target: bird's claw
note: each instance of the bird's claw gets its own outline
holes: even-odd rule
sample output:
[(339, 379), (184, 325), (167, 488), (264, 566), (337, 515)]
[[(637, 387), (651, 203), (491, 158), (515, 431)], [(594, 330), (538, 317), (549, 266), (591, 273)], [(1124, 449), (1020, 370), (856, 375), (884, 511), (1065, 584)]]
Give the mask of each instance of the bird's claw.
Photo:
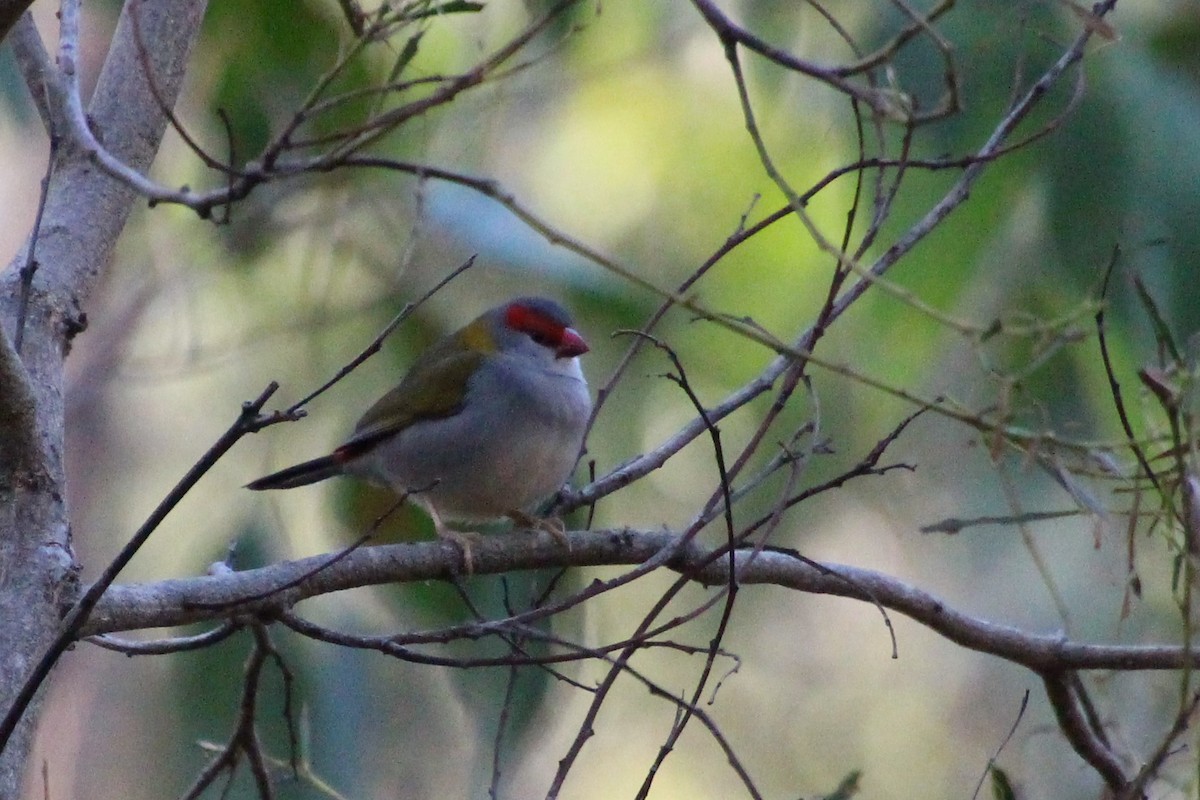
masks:
[(465, 573), (469, 578), (474, 572), (474, 563), (472, 551), (472, 546), (482, 541), (482, 537), (479, 533), (468, 531), (461, 531), (445, 528), (438, 528), (437, 533), (440, 538), (451, 542), (457, 546), (462, 553)]
[(519, 510), (513, 510), (506, 514), (513, 522), (519, 526), (548, 533), (561, 545), (569, 551), (571, 548), (570, 541), (566, 534), (566, 530), (562, 521), (556, 517), (538, 517)]

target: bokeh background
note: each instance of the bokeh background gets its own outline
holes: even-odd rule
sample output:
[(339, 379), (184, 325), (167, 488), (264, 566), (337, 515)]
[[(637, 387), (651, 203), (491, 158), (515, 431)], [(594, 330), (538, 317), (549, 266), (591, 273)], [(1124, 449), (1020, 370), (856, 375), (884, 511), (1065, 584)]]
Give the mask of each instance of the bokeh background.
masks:
[[(388, 499), (345, 480), (269, 497), (240, 488), (259, 474), (328, 451), (423, 346), (510, 294), (545, 293), (569, 304), (593, 346), (585, 368), (601, 386), (629, 344), (610, 333), (641, 324), (659, 299), (536, 235), (497, 203), (462, 188), (360, 169), (261, 187), (220, 227), (173, 207), (140, 210), (131, 223), (70, 360), (68, 455), (75, 544), (92, 576), (248, 400), (277, 379), (279, 407), (307, 394), (356, 354), (402, 306), (474, 254), (478, 262), (396, 331), (382, 353), (311, 405), (308, 418), (246, 440), (206, 478), (123, 574), (126, 582), (197, 574), (229, 552), (237, 568), (328, 551), (355, 539)], [(1120, 436), (1087, 312), (1116, 245), (1122, 251), (1110, 290), (1109, 337), (1141, 431), (1156, 431), (1155, 405), (1132, 390), (1134, 369), (1156, 359), (1151, 326), (1129, 280), (1141, 275), (1180, 341), (1197, 329), (1196, 265), (1200, 262), (1200, 8), (1195, 3), (1123, 0), (1110, 20), (1117, 37), (1097, 37), (1087, 50), (1083, 99), (1052, 135), (994, 165), (966, 203), (888, 276), (948, 317), (985, 324), (1076, 316), (1047, 339), (1001, 335), (980, 344), (893, 294), (873, 292), (831, 330), (820, 354), (926, 398), (945, 393), (978, 410), (1010, 396), (1021, 422), (1083, 440), (1114, 441)], [(782, 204), (747, 136), (720, 43), (687, 2), (580, 4), (527, 68), (413, 122), (379, 144), (378, 152), (494, 179), (547, 221), (662, 287), (678, 285), (737, 228)], [(758, 586), (741, 592), (726, 646), (742, 659), (716, 692), (712, 713), (768, 798), (817, 797), (858, 769), (864, 798), (970, 798), (1031, 691), (1030, 707), (998, 759), (1025, 797), (1097, 798), (1100, 784), (1057, 733), (1036, 675), (958, 647), (897, 615), (898, 660), (876, 608)], [(918, 532), (943, 518), (1076, 508), (1077, 502), (1037, 463), (992, 452), (974, 431), (930, 414), (911, 426), (890, 453), (916, 469), (858, 481), (789, 511), (776, 540), (809, 556), (884, 570), (987, 620), (1097, 641), (1176, 641), (1180, 634), (1166, 536), (1141, 538), (1137, 567), (1145, 592), (1129, 604), (1125, 499), (1104, 482), (1088, 483), (1104, 513), (1033, 525), (977, 527), (949, 537)], [(306, 752), (316, 773), (346, 797), (485, 797), (506, 670), (443, 670), (302, 642), (279, 631), (276, 642), (293, 671)], [(177, 797), (209, 757), (198, 743), (228, 736), (248, 643), (241, 635), (208, 652), (134, 659), (80, 645), (50, 688), (34, 765), (46, 764), (50, 798)], [(344, 24), (334, 3), (213, 0), (178, 113), (192, 133), (219, 154), (226, 146), (218, 109), (227, 111), (240, 153), (252, 153), (280, 124), (344, 42)], [(914, 156), (965, 155), (981, 144), (1013, 97), (1014, 74), (1030, 81), (1074, 38), (1081, 20), (1068, 3), (961, 1), (936, 26), (953, 46), (966, 103), (962, 114), (916, 133)], [(786, 340), (813, 322), (833, 265), (789, 220), (734, 251), (696, 289), (707, 307), (753, 319)], [(854, 120), (844, 97), (747, 56), (759, 121), (779, 167), (800, 190), (857, 156)], [(627, 680), (605, 708), (563, 797), (633, 797), (676, 712)], [(519, 681), (514, 726), (501, 751), (501, 797), (542, 797), (590, 697), (533, 670)], [(586, 455), (600, 473), (660, 442), (694, 413), (657, 353), (641, 354), (598, 418)], [(797, 396), (788, 425), (818, 416), (831, 450), (808, 467), (802, 482), (814, 484), (850, 466), (912, 409), (888, 395), (818, 369), (811, 397)], [(48, 144), (6, 48), (0, 48), (0, 247), (12, 255), (30, 228)], [(662, 469), (595, 507), (594, 526), (672, 527), (686, 522), (717, 484), (709, 445), (699, 440)], [(441, 584), (362, 590), (302, 605), (314, 620), (363, 632), (424, 629), (466, 617), (461, 599)], [(678, 351), (700, 398), (711, 404), (754, 375), (771, 355), (759, 346), (675, 312), (660, 332)], [(522, 25), (541, 4), (499, 1), (430, 24), (413, 68), (432, 75), (460, 69)], [(1089, 675), (1116, 738), (1143, 754), (1163, 731), (1179, 692), (1178, 675)], [(846, 61), (849, 55), (813, 8), (801, 3), (742, 0), (725, 7), (769, 40), (808, 58)], [(738, 782), (709, 736), (693, 723), (656, 782), (652, 798), (741, 797)], [(672, 577), (653, 577), (555, 621), (557, 632), (594, 644), (624, 638)], [(875, 254), (916, 221), (958, 176), (952, 170), (908, 176)], [(918, 42), (894, 63), (896, 82), (928, 105), (940, 96), (943, 62), (935, 48)], [(473, 578), (468, 591), (491, 614), (538, 591), (549, 575)], [(831, 9), (862, 43), (880, 44), (897, 26), (895, 9), (883, 2)], [(154, 173), (168, 184), (213, 185), (178, 137), (170, 133)], [(699, 658), (645, 653), (637, 664), (668, 688), (685, 693), (695, 680)], [(845, 179), (824, 190), (810, 207), (815, 220), (838, 241), (854, 185)], [(118, 8), (109, 2), (87, 4), (84, 50), (94, 77)], [(263, 701), (264, 734), (273, 756), (287, 757), (277, 675)], [(757, 403), (721, 424), (729, 449), (744, 441), (766, 407)], [(1176, 786), (1158, 786), (1155, 797), (1195, 797), (1197, 772), (1183, 753)], [(401, 514), (383, 538), (429, 537), (429, 523), (416, 513)], [(1072, 77), (1022, 131), (1028, 134), (1062, 112), (1074, 87)], [(310, 783), (281, 781), (280, 797), (322, 797)], [(693, 643), (707, 643), (716, 620), (706, 616), (685, 630)], [(47, 41), (54, 42), (53, 3), (33, 6)], [(565, 588), (615, 573), (597, 568), (568, 576)], [(565, 669), (585, 685), (603, 674), (587, 664)], [(386, 72), (394, 49), (361, 68)], [(746, 518), (771, 502), (767, 491), (747, 504)], [(486, 642), (453, 653), (495, 652)], [(251, 796), (240, 779), (230, 796)]]

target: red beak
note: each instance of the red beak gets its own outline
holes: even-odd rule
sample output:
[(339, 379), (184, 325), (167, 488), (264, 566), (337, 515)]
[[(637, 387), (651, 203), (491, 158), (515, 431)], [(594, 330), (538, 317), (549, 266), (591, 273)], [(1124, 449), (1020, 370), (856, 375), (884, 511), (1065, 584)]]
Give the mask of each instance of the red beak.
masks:
[(556, 357), (560, 358), (575, 357), (584, 354), (590, 350), (586, 342), (577, 331), (568, 327), (563, 330), (560, 341), (555, 351)]

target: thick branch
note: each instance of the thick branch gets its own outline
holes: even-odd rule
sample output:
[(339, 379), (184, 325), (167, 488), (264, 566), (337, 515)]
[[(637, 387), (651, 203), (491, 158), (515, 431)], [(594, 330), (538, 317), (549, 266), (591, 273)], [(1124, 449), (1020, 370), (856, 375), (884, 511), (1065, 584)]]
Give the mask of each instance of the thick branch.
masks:
[(32, 4), (32, 0), (0, 0), (0, 42), (7, 38), (10, 31), (19, 19)]
[[(97, 606), (82, 635), (178, 625), (224, 618), (236, 613), (268, 613), (314, 596), (368, 585), (450, 578), (462, 559), (453, 543), (430, 542), (364, 547), (322, 569), (332, 556), (322, 555), (237, 573), (112, 587)], [(959, 645), (1018, 663), (1039, 672), (1078, 669), (1158, 670), (1200, 666), (1200, 651), (1189, 656), (1183, 648), (1171, 645), (1117, 645), (1071, 642), (1057, 635), (1041, 635), (976, 618), (950, 608), (942, 600), (886, 574), (852, 566), (833, 564), (816, 566), (789, 553), (737, 551), (738, 584), (771, 584), (813, 594), (827, 594), (876, 603), (908, 616)], [(472, 548), (476, 575), (550, 567), (640, 564), (676, 543), (673, 534), (618, 530), (569, 533), (571, 550), (564, 550), (552, 537), (525, 532), (488, 536)], [(711, 551), (694, 544), (669, 563), (674, 568), (707, 585), (728, 584), (728, 559), (712, 559)], [(260, 598), (277, 586), (290, 587), (268, 598), (242, 602), (247, 597)]]
[(48, 83), (57, 80), (58, 76), (41, 39), (40, 35), (30, 14), (23, 14), (11, 31), (9, 39), (15, 60), (26, 83), (27, 89), (47, 131), (52, 129), (50, 111), (47, 94), (49, 90)]

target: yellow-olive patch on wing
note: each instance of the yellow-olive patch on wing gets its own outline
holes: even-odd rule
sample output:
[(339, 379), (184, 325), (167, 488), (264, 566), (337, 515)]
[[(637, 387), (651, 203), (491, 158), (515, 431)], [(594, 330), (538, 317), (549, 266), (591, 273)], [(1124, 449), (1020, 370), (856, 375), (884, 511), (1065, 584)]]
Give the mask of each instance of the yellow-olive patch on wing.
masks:
[(468, 380), (478, 369), (487, 351), (464, 347), (458, 336), (452, 336), (436, 344), (414, 363), (400, 384), (379, 399), (359, 420), (352, 438), (340, 449), (353, 451), (371, 444), (383, 437), (390, 436), (416, 422), (452, 416), (462, 410)]

